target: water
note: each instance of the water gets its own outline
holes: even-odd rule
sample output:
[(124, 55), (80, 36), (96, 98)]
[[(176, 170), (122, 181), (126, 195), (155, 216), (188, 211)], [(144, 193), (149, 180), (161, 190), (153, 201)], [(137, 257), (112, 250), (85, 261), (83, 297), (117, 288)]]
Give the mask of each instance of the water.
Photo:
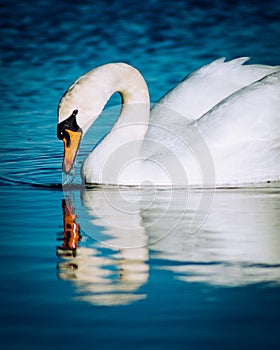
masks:
[[(149, 1), (145, 3), (128, 1), (84, 1), (80, 3), (61, 1), (14, 2), (1, 0), (1, 83), (2, 115), (0, 146), (1, 176), (0, 180), (1, 260), (1, 349), (65, 349), (84, 348), (110, 349), (118, 347), (138, 349), (232, 349), (240, 348), (279, 349), (280, 273), (280, 187), (274, 184), (259, 188), (220, 189), (216, 191), (180, 190), (175, 191), (98, 189), (82, 191), (77, 187), (61, 188), (62, 144), (56, 138), (56, 112), (58, 101), (70, 83), (91, 68), (107, 62), (124, 61), (133, 65), (142, 72), (148, 84), (153, 102), (192, 70), (218, 57), (251, 56), (253, 63), (280, 64), (279, 41), (279, 1), (252, 4), (241, 1), (216, 3), (205, 1)], [(88, 152), (89, 142), (96, 143), (111, 126), (115, 117), (113, 113), (109, 118), (100, 119), (81, 149), (81, 159)], [(115, 97), (108, 105), (115, 105), (120, 101)], [(67, 222), (72, 229), (65, 229)]]

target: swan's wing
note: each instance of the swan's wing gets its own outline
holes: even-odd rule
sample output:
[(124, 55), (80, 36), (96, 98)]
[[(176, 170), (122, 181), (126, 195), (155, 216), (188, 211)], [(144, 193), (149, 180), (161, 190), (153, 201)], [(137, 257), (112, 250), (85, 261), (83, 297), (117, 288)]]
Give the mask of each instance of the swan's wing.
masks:
[[(150, 127), (144, 142), (142, 151), (145, 158), (151, 160), (153, 164), (162, 164), (169, 170), (174, 168), (175, 173), (180, 170), (180, 165), (186, 169), (190, 185), (202, 183), (201, 176), (212, 185), (214, 180), (217, 184), (260, 182), (264, 181), (280, 181), (280, 71), (271, 74), (260, 80), (232, 94), (214, 107), (200, 118), (192, 123), (183, 122), (184, 118), (179, 118), (175, 113), (175, 118), (182, 122), (178, 124), (171, 130), (165, 127), (157, 126)], [(177, 167), (173, 166), (174, 162)]]
[(223, 128), (227, 125), (232, 125), (229, 129), (247, 132), (246, 127), (244, 131), (244, 126), (261, 126), (258, 130), (263, 133), (266, 128), (269, 128), (270, 132), (267, 136), (271, 137), (271, 133), (276, 134), (280, 142), (280, 67), (277, 71), (261, 79), (250, 85), (239, 90), (222, 101), (193, 123), (192, 126), (207, 130), (213, 134), (214, 131)]
[(197, 70), (188, 76), (180, 83), (163, 97), (153, 108), (151, 112), (151, 123), (160, 123), (168, 127), (174, 123), (169, 113), (166, 113), (164, 110), (174, 111), (185, 117), (189, 121), (194, 121), (204, 114), (221, 101), (236, 91), (270, 74), (275, 71), (279, 70), (279, 67), (275, 67), (262, 65), (242, 65), (248, 60), (247, 56), (226, 62), (224, 58), (219, 59)]
[(201, 138), (205, 140), (209, 147), (215, 164), (215, 169), (221, 183), (224, 183), (224, 179), (233, 181), (236, 179), (244, 182), (253, 181), (280, 180), (280, 70), (240, 90), (228, 97), (199, 119), (193, 123), (193, 127), (197, 129)]
[(147, 141), (144, 148), (146, 153), (150, 155), (150, 151), (157, 153), (162, 151), (162, 142), (169, 148), (174, 149), (175, 140), (184, 134), (184, 130), (196, 120), (209, 111), (222, 101), (237, 91), (268, 75), (275, 70), (279, 70), (279, 67), (275, 67), (260, 65), (243, 65), (249, 58), (240, 58), (226, 62), (223, 57), (197, 70), (187, 77), (173, 89), (164, 96), (158, 103), (154, 105), (151, 111), (150, 124), (145, 137), (146, 140), (152, 140), (158, 143), (158, 147), (154, 146), (151, 151), (147, 145)]

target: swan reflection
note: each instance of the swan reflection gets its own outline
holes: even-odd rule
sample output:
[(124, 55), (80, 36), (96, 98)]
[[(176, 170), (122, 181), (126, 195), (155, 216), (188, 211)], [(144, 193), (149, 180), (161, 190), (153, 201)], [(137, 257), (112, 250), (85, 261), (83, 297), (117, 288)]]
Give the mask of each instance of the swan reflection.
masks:
[[(81, 193), (74, 190), (66, 201), (68, 211), (64, 209), (64, 230), (69, 229), (69, 217), (73, 220), (71, 227), (75, 229), (75, 254), (65, 254), (66, 249), (57, 248), (61, 259), (58, 265), (59, 278), (71, 280), (77, 289), (78, 298), (99, 305), (115, 305), (128, 304), (147, 297), (150, 260), (155, 270), (170, 270), (176, 279), (188, 283), (202, 283), (224, 287), (243, 286), (255, 283), (280, 283), (280, 186), (257, 188), (206, 190), (160, 190), (152, 188), (125, 189), (107, 188), (84, 189)], [(63, 246), (69, 249), (69, 231), (64, 237)], [(82, 239), (77, 233), (77, 225), (81, 225)]]
[[(271, 188), (224, 190), (216, 190), (212, 210), (201, 229), (194, 234), (190, 234), (177, 230), (153, 247), (153, 256), (163, 260), (165, 266), (161, 268), (173, 271), (176, 278), (186, 282), (200, 282), (224, 287), (237, 286), (243, 286), (254, 283), (267, 283), (280, 284), (280, 192), (279, 188)], [(187, 216), (181, 221), (187, 223)]]
[[(146, 294), (138, 292), (139, 288), (147, 282), (149, 269), (147, 262), (148, 258), (148, 252), (147, 248), (121, 249), (115, 250), (105, 249), (87, 236), (83, 237), (83, 244), (77, 246), (80, 239), (77, 235), (78, 229), (76, 210), (74, 206), (74, 199), (67, 198), (63, 202), (64, 230), (62, 246), (57, 247), (57, 255), (62, 259), (58, 264), (58, 277), (65, 280), (71, 280), (77, 289), (78, 299), (92, 303), (96, 305), (122, 305), (146, 298)], [(138, 236), (143, 240), (146, 238), (141, 237), (139, 232)], [(75, 240), (76, 245), (72, 244)]]

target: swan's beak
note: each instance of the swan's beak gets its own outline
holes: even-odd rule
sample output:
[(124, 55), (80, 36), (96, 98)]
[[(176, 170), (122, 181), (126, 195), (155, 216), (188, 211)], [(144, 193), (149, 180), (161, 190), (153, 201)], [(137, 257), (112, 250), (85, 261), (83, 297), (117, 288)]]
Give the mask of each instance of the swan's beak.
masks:
[(67, 174), (69, 173), (73, 166), (79, 147), (80, 141), (81, 141), (82, 133), (79, 129), (79, 131), (73, 131), (65, 128), (65, 132), (68, 136), (64, 138), (63, 137), (64, 149), (64, 150), (63, 171)]

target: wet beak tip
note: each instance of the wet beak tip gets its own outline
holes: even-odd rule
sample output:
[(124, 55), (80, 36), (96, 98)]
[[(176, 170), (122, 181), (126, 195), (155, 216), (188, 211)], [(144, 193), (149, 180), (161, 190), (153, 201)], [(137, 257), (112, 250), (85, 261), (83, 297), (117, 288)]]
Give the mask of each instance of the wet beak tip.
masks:
[(64, 160), (62, 167), (63, 172), (67, 175), (69, 174), (72, 168), (72, 164), (68, 163), (70, 162), (65, 162)]

